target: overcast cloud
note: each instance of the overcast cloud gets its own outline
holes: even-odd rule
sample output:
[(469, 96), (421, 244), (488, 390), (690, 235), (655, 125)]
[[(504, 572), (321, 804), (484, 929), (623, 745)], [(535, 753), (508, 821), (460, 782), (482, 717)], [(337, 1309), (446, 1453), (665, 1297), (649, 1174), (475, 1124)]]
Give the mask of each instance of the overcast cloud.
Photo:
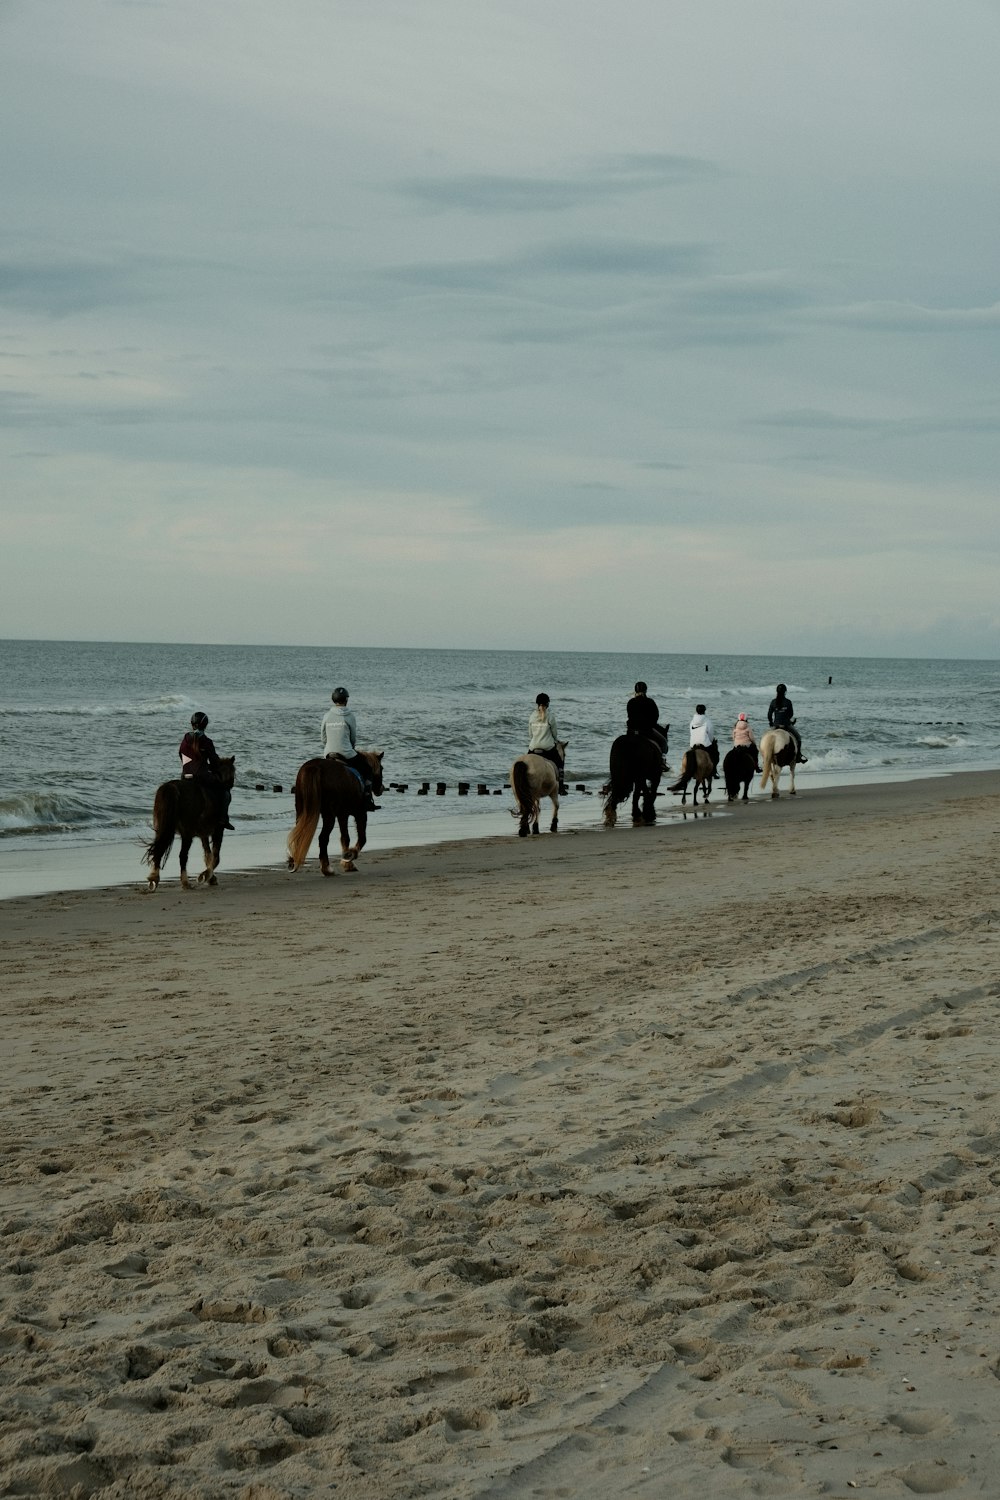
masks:
[(1000, 338), (1000, 17), (996, 3), (831, 0), (307, 0), (8, 0), (0, 5), (0, 543), (0, 636), (1000, 657), (997, 499)]

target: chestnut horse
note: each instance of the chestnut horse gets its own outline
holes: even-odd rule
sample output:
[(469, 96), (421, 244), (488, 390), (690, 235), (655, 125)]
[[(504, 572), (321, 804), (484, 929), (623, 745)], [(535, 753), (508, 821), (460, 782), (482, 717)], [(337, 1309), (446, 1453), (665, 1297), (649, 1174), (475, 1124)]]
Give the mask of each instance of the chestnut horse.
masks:
[(214, 886), (227, 815), (226, 806), (218, 794), (219, 785), (229, 790), (235, 782), (235, 757), (221, 757), (219, 782), (197, 777), (178, 778), (161, 784), (155, 795), (153, 813), (154, 838), (145, 850), (144, 859), (150, 868), (148, 887), (151, 892), (159, 885), (162, 866), (177, 835), (181, 840), (179, 859), (182, 888), (190, 889), (187, 873), (188, 852), (195, 837), (201, 838), (206, 866), (196, 879)]
[[(517, 806), (512, 815), (519, 818), (518, 836), (527, 837), (529, 830), (535, 835), (539, 834), (540, 810), (540, 799), (546, 795), (551, 799), (553, 810), (550, 832), (558, 832), (559, 791), (561, 776), (560, 767), (543, 755), (529, 752), (515, 759), (511, 767), (510, 783)], [(567, 742), (556, 741), (556, 745), (560, 758), (564, 762)]]
[[(324, 876), (332, 875), (328, 853), (329, 836), (334, 822), (338, 823), (342, 850), (341, 867), (345, 873), (355, 871), (357, 859), (366, 842), (367, 812), (362, 781), (343, 761), (330, 757), (310, 759), (299, 768), (294, 785), (296, 821), (287, 841), (289, 870), (297, 871), (304, 863), (317, 827), (321, 820), (319, 843), (320, 868)], [(383, 790), (382, 769), (383, 751), (359, 751), (371, 767), (372, 792), (379, 796)], [(352, 817), (356, 826), (356, 843), (350, 845), (348, 821)]]

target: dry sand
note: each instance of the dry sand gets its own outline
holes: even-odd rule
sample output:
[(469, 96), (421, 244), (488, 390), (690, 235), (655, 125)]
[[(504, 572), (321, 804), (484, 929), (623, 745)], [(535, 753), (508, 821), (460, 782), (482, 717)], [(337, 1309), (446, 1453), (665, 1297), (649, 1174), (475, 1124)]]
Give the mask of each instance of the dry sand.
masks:
[(220, 873), (220, 887), (181, 893), (174, 864), (157, 896), (122, 889), (11, 901), (1, 907), (5, 1060), (0, 1357), (0, 1495), (83, 1497), (526, 1497), (1000, 1494), (1000, 1343), (996, 1323), (1000, 1206), (996, 864), (1000, 772), (854, 790), (811, 791), (669, 826), (486, 841), (366, 855), (356, 876)]

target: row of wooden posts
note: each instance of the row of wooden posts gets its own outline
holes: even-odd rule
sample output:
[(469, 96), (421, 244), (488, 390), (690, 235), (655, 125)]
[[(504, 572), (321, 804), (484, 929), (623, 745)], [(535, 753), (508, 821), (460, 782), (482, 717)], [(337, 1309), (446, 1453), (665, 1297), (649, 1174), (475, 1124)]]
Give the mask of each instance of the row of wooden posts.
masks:
[[(480, 796), (501, 795), (509, 788), (490, 788), (486, 783), (476, 783), (476, 794)], [(470, 794), (473, 783), (460, 781), (456, 785), (458, 796), (466, 796)], [(410, 783), (389, 783), (388, 790), (405, 794), (410, 788)], [(416, 788), (416, 795), (430, 795), (431, 781), (422, 781)], [(444, 796), (449, 789), (447, 782), (435, 782), (435, 795)], [(575, 790), (586, 795), (593, 795), (585, 783), (575, 783)], [(283, 784), (272, 784), (271, 790), (275, 793), (283, 793)], [(567, 794), (569, 789), (565, 782), (561, 782), (559, 788), (560, 794)], [(255, 783), (255, 791), (267, 791), (265, 783)]]

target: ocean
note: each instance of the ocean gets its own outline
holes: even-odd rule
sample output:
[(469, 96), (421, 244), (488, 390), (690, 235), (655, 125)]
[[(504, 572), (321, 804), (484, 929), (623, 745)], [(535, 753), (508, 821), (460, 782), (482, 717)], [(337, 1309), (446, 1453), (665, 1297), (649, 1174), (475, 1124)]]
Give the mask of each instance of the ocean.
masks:
[[(737, 713), (745, 711), (759, 736), (777, 680), (788, 684), (809, 765), (800, 769), (798, 788), (1000, 767), (1000, 663), (990, 661), (358, 648), (274, 647), (9, 641), (0, 643), (0, 896), (142, 878), (141, 847), (151, 836), (151, 806), (157, 784), (179, 773), (177, 747), (195, 709), (205, 710), (219, 754), (235, 754), (238, 775), (221, 868), (280, 861), (292, 819), (290, 789), (299, 763), (321, 752), (319, 726), (335, 685), (348, 686), (362, 745), (384, 748), (386, 791), (369, 823), (369, 848), (512, 831), (506, 780), (511, 760), (525, 748), (527, 720), (539, 690), (550, 693), (561, 736), (569, 741), (563, 826), (598, 826), (597, 791), (606, 774), (610, 742), (624, 727), (625, 705), (635, 680), (644, 679), (670, 727), (670, 762), (677, 765), (695, 704), (705, 701), (724, 748)], [(676, 810), (676, 799), (662, 796), (658, 805), (665, 816)], [(471, 795), (459, 797), (457, 782), (471, 782)], [(176, 874), (176, 850), (164, 873)]]

